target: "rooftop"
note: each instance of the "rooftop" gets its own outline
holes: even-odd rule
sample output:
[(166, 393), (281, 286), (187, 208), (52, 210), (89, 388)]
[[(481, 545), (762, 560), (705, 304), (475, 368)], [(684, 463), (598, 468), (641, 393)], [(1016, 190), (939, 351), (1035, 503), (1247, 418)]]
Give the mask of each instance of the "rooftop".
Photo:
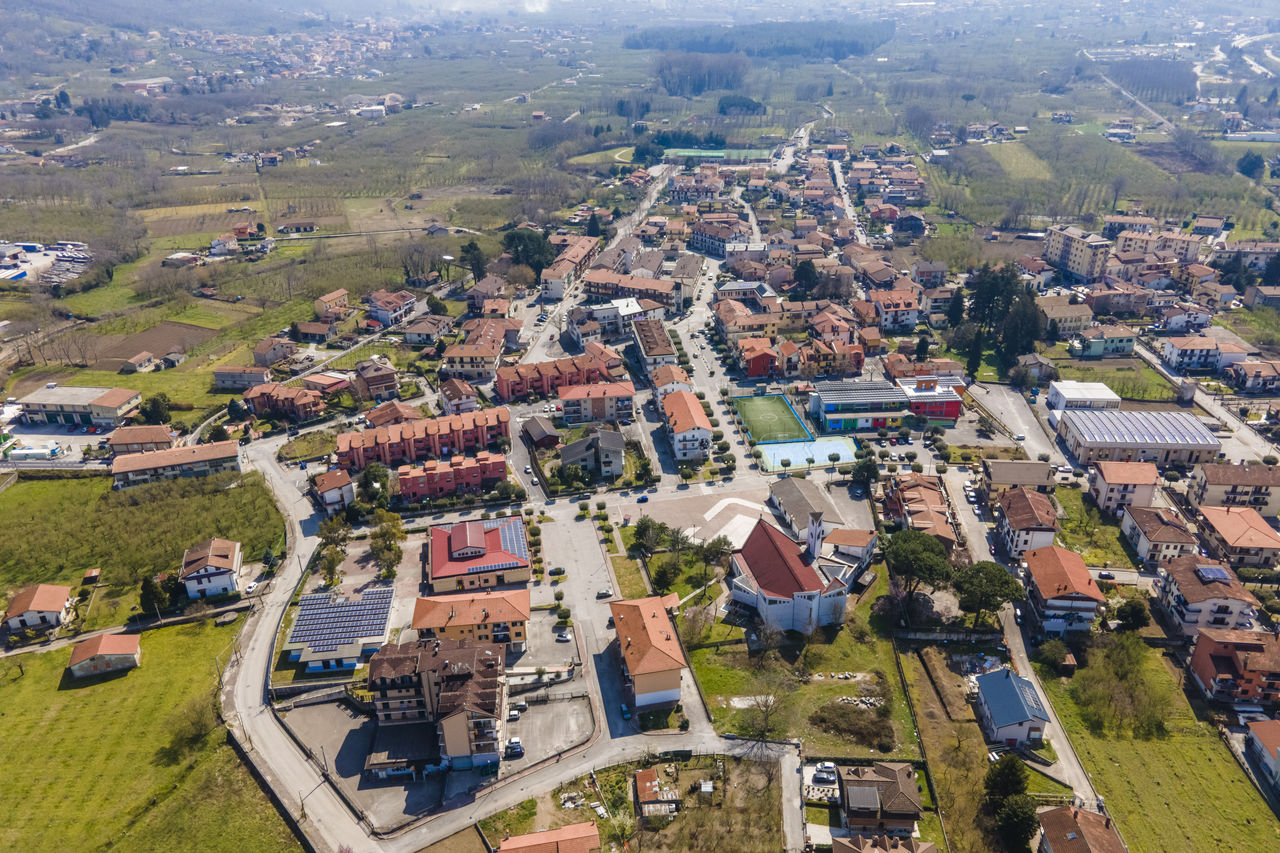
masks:
[(1197, 545), (1197, 539), (1192, 535), (1176, 513), (1166, 507), (1150, 508), (1127, 505), (1124, 512), (1129, 516), (1148, 541), (1155, 543), (1163, 543)]
[(69, 663), (73, 666), (100, 654), (109, 655), (136, 655), (140, 648), (139, 636), (135, 634), (101, 634), (86, 641), (79, 643), (74, 647)]
[(476, 625), (501, 622), (527, 622), (531, 613), (530, 594), (528, 588), (509, 590), (486, 590), (480, 593), (458, 594), (420, 598), (415, 602), (412, 625), (415, 630), (426, 629), (438, 630), (453, 625)]
[(1260, 463), (1208, 463), (1199, 465), (1199, 474), (1207, 484), (1230, 486), (1234, 485), (1257, 486), (1280, 486), (1280, 467), (1264, 465)]
[(1011, 669), (1003, 668), (977, 676), (976, 684), (996, 728), (1036, 720), (1048, 723), (1049, 718), (1031, 682), (1015, 674)]
[(1200, 511), (1206, 524), (1214, 529), (1226, 544), (1232, 548), (1269, 549), (1280, 549), (1280, 534), (1266, 522), (1256, 509), (1249, 507), (1223, 507), (1201, 506)]
[(839, 522), (840, 516), (834, 505), (823, 489), (814, 482), (806, 478), (787, 477), (770, 484), (770, 496), (802, 529), (807, 526), (811, 514), (816, 513), (832, 523)]
[(896, 403), (905, 406), (908, 401), (908, 395), (898, 386), (892, 382), (881, 380), (868, 380), (845, 382), (815, 382), (814, 391), (820, 398), (823, 404), (860, 403), (881, 405)]
[(627, 671), (633, 675), (668, 671), (685, 667), (685, 660), (668, 611), (678, 605), (678, 596), (671, 594), (662, 597), (656, 596), (636, 600), (611, 602), (609, 606), (614, 619), (621, 652), (627, 666)]
[(199, 463), (238, 457), (239, 449), (237, 441), (232, 440), (222, 442), (129, 454), (116, 457), (112, 463), (112, 473), (117, 474), (148, 470), (156, 468)]
[(1075, 428), (1086, 443), (1140, 447), (1175, 445), (1217, 451), (1222, 444), (1192, 413), (1179, 411), (1134, 411), (1069, 409), (1063, 413), (1063, 422)]
[(1073, 595), (1087, 597), (1099, 603), (1105, 602), (1105, 597), (1090, 574), (1083, 560), (1078, 554), (1057, 546), (1048, 546), (1029, 551), (1024, 554), (1028, 572), (1043, 599), (1048, 600), (1060, 596)]
[(1059, 380), (1050, 383), (1049, 391), (1051, 395), (1056, 392), (1069, 400), (1081, 399), (1113, 401), (1118, 403), (1122, 398), (1103, 382), (1083, 382), (1072, 380)]
[(1188, 554), (1168, 561), (1160, 569), (1176, 584), (1178, 591), (1188, 602), (1193, 604), (1214, 599), (1231, 599), (1243, 601), (1253, 608), (1260, 605), (1255, 596), (1245, 588), (1236, 575), (1226, 564), (1194, 554)]
[(1100, 461), (1094, 463), (1099, 476), (1109, 485), (1153, 485), (1157, 483), (1159, 477), (1157, 468), (1154, 463), (1146, 462), (1130, 462)]
[(1003, 512), (1007, 525), (1013, 530), (1023, 530), (1033, 528), (1045, 528), (1056, 530), (1058, 526), (1056, 511), (1052, 502), (1042, 493), (1022, 487), (1016, 487), (1003, 491), (999, 497), (999, 504)]
[(827, 586), (816, 570), (804, 560), (801, 547), (769, 522), (759, 519), (740, 550), (733, 553), (738, 564), (766, 594), (776, 598), (790, 598), (797, 593), (813, 593), (822, 591)]
[(67, 586), (44, 584), (40, 584), (23, 588), (13, 596), (4, 615), (5, 620), (30, 612), (61, 612), (65, 607), (68, 599), (71, 595), (71, 588)]
[(520, 516), (437, 525), (430, 528), (429, 543), (431, 574), (433, 579), (463, 575), (470, 573), (529, 567), (530, 563), (524, 525)]

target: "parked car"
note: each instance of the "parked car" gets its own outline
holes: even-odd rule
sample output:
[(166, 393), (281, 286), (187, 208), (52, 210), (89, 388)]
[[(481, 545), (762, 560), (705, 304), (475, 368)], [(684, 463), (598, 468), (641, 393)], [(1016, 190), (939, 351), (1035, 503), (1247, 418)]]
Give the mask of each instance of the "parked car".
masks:
[(613, 592), (611, 588), (604, 588), (599, 590), (596, 594), (596, 598), (609, 598), (613, 596)]
[(518, 758), (524, 756), (524, 748), (520, 738), (516, 737), (512, 737), (507, 741), (506, 748), (506, 755), (510, 758)]
[(621, 715), (624, 720), (630, 720), (632, 715), (630, 709), (626, 703), (622, 703), (620, 706)]
[(556, 642), (571, 642), (572, 638), (571, 634), (564, 630), (556, 632), (555, 639)]
[(1101, 571), (1097, 574), (1099, 579), (1108, 580), (1115, 580), (1115, 574), (1110, 571)]
[(649, 496), (646, 494), (641, 494), (637, 499), (637, 503), (647, 503), (649, 500)]
[(564, 567), (556, 567), (549, 570), (549, 575), (553, 576), (557, 576), (564, 575), (566, 571)]
[(520, 718), (521, 712), (515, 708), (511, 708), (508, 714), (507, 721), (510, 722), (518, 721)]
[(256, 589), (258, 585), (257, 581), (253, 581), (248, 584), (245, 589), (245, 594), (252, 594)]

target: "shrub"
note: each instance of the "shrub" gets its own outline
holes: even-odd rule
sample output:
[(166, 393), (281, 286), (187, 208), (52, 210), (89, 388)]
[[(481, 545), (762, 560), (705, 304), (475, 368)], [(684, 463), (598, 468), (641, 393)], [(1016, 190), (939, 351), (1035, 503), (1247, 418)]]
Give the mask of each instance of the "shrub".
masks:
[(944, 474), (948, 469), (948, 465), (944, 462), (940, 462), (935, 465), (935, 469), (938, 474)]
[(570, 617), (570, 608), (562, 606), (557, 609), (557, 618), (562, 621), (568, 620)]
[(1056, 668), (1062, 665), (1070, 651), (1062, 640), (1056, 638), (1047, 641), (1039, 647), (1037, 657), (1043, 663)]
[(587, 513), (589, 510), (589, 504), (586, 500), (578, 503), (578, 510), (582, 513)]
[(1279, 461), (1275, 455), (1267, 455), (1261, 458), (1264, 465), (1273, 466)]
[(554, 594), (554, 599), (557, 603), (562, 601), (565, 596), (564, 590), (557, 590)]
[(724, 436), (724, 432), (721, 430), (714, 430), (712, 434), (712, 440), (717, 442), (722, 440)]

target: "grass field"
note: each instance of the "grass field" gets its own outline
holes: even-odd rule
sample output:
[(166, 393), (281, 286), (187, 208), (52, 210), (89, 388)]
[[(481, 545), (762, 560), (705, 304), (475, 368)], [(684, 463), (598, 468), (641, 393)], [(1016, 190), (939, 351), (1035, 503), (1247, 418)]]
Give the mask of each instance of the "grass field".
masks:
[(1002, 167), (1009, 178), (1016, 180), (1050, 180), (1054, 177), (1052, 170), (1046, 162), (1024, 145), (1018, 142), (984, 146), (984, 150)]
[(1152, 368), (1139, 358), (1135, 358), (1105, 359), (1094, 361), (1085, 361), (1073, 359), (1059, 359), (1054, 362), (1061, 378), (1087, 382), (1102, 382), (1122, 397), (1128, 399), (1148, 401), (1174, 400), (1175, 392), (1172, 386)]
[(1135, 566), (1116, 519), (1101, 512), (1091, 498), (1086, 500), (1083, 489), (1061, 488), (1054, 495), (1068, 516), (1061, 523), (1061, 529), (1057, 537), (1058, 544), (1081, 555), (1088, 566), (1107, 566), (1129, 569)]
[(142, 666), (121, 676), (74, 684), (65, 682), (64, 670), (72, 653), (69, 648), (21, 656), (22, 671), (12, 659), (0, 665), (0, 711), (5, 721), (0, 730), (0, 752), (17, 772), (9, 774), (0, 806), (0, 846), (10, 850), (97, 850), (109, 848), (134, 851), (189, 849), (220, 851), (279, 851), (300, 849), (289, 830), (228, 744), (214, 715), (215, 655), (226, 663), (227, 651), (241, 624), (222, 628), (204, 622), (145, 633), (141, 638)]
[(1156, 652), (1149, 649), (1144, 665), (1155, 680), (1166, 683), (1174, 698), (1163, 716), (1170, 734), (1163, 738), (1140, 740), (1115, 735), (1095, 736), (1082, 721), (1079, 708), (1070, 697), (1067, 681), (1042, 671), (1044, 687), (1074, 747), (1133, 853), (1162, 853), (1172, 851), (1230, 850), (1245, 853), (1280, 850), (1280, 824), (1209, 724), (1197, 720), (1184, 694), (1173, 687), (1174, 676)]
[(635, 559), (625, 556), (613, 556), (611, 560), (619, 595), (624, 599), (632, 599), (643, 598), (649, 594), (644, 582), (640, 567)]
[(783, 396), (763, 396), (735, 398), (735, 405), (745, 424), (750, 437), (758, 443), (805, 440), (813, 437), (799, 420)]
[(569, 164), (580, 164), (591, 165), (602, 164), (609, 165), (615, 163), (630, 163), (634, 150), (634, 146), (624, 146), (576, 156), (569, 159)]

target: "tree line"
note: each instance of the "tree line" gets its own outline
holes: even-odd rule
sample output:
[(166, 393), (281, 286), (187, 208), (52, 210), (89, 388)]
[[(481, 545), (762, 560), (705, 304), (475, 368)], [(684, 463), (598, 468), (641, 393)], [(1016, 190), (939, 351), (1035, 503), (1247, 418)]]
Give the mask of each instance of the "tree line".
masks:
[(894, 22), (861, 20), (844, 23), (832, 21), (802, 22), (774, 22), (731, 27), (721, 26), (649, 28), (628, 36), (622, 44), (629, 49), (676, 50), (692, 53), (721, 54), (739, 53), (754, 57), (795, 57), (814, 60), (833, 59), (866, 55), (891, 39), (895, 31)]

